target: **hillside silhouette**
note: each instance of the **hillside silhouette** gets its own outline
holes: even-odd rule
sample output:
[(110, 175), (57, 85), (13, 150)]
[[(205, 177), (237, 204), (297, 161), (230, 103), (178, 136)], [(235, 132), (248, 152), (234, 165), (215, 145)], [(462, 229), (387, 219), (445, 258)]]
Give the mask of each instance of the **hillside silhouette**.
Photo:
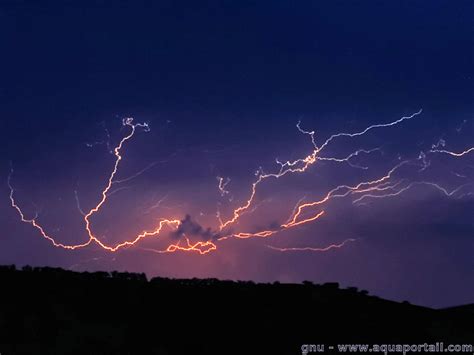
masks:
[(251, 282), (220, 281), (216, 279), (180, 279), (154, 278), (148, 281), (144, 274), (120, 272), (85, 272), (81, 273), (46, 267), (28, 267), (18, 270), (13, 266), (0, 266), (0, 351), (2, 355), (17, 354), (301, 354), (301, 344), (336, 344), (354, 343), (383, 344), (442, 342), (456, 344), (474, 344), (474, 305), (437, 310), (378, 298), (356, 288), (340, 289), (337, 283), (318, 285), (307, 282), (300, 284), (258, 284)]

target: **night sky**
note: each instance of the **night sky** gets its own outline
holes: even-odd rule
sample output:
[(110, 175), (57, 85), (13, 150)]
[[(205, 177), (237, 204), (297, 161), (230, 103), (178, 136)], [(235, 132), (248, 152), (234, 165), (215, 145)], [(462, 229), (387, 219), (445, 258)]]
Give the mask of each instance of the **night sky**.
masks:
[[(201, 277), (290, 282), (340, 282), (342, 286), (357, 286), (381, 297), (438, 307), (474, 302), (474, 151), (465, 152), (474, 145), (474, 3), (470, 1), (55, 1), (4, 0), (0, 2), (0, 154), (0, 227), (0, 264), (55, 266), (77, 270), (125, 270), (169, 277)], [(90, 219), (94, 235), (106, 245), (117, 245), (157, 226), (161, 217), (181, 221), (179, 227), (166, 226), (162, 233), (111, 253), (94, 243), (72, 251), (56, 247), (29, 223), (22, 223), (9, 198), (8, 175), (15, 200), (27, 219), (34, 219), (56, 242), (71, 246), (87, 242), (84, 215), (99, 203), (116, 160), (113, 150), (132, 130), (122, 119), (133, 116), (133, 124), (147, 123), (123, 144), (119, 168), (105, 203)], [(372, 125), (385, 124), (415, 115), (395, 125), (370, 129), (364, 135), (335, 137), (305, 170), (261, 181), (251, 204), (235, 223), (221, 230), (217, 212), (224, 223), (251, 197), (252, 185), (260, 176), (280, 172), (279, 162), (296, 161), (295, 168), (315, 150), (308, 132), (312, 131), (318, 148), (333, 134), (361, 132)], [(302, 212), (300, 222), (324, 210), (319, 219), (284, 229), (296, 205), (320, 200), (340, 184), (353, 187), (362, 182), (376, 181), (398, 166), (388, 180), (363, 187), (379, 186), (375, 191), (353, 191)], [(204, 255), (195, 250), (160, 253), (171, 245), (186, 246), (185, 239), (217, 247)], [(271, 237), (237, 238), (238, 233), (254, 233), (277, 230)], [(225, 191), (218, 190), (219, 176), (225, 184)], [(340, 161), (358, 151), (347, 161)]]

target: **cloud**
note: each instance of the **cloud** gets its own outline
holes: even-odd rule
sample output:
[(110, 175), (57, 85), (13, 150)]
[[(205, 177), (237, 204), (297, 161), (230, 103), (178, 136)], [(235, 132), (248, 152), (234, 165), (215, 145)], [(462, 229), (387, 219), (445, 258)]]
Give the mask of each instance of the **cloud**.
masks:
[(177, 230), (172, 233), (172, 235), (178, 238), (183, 236), (194, 237), (198, 237), (201, 239), (206, 241), (216, 239), (220, 236), (219, 232), (213, 231), (210, 227), (206, 228), (202, 227), (199, 223), (193, 220), (191, 216), (187, 214), (177, 229)]

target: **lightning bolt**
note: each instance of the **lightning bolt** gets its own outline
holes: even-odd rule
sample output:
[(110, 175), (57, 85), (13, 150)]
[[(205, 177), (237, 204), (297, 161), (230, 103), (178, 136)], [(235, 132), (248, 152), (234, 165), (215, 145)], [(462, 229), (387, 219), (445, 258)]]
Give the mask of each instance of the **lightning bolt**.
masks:
[(230, 182), (231, 181), (230, 178), (223, 179), (225, 178), (221, 177), (218, 176), (217, 178), (218, 182), (218, 187), (221, 197), (223, 197), (228, 194), (229, 194), (229, 191), (225, 189), (226, 187)]
[[(241, 214), (251, 206), (256, 196), (258, 185), (269, 178), (280, 178), (288, 174), (297, 173), (303, 173), (318, 160), (323, 159), (318, 156), (335, 138), (346, 137), (352, 138), (364, 135), (374, 129), (381, 128), (385, 128), (397, 125), (407, 120), (409, 120), (417, 116), (422, 113), (422, 108), (418, 111), (408, 116), (404, 116), (397, 120), (388, 123), (372, 125), (359, 132), (351, 133), (339, 133), (331, 135), (322, 145), (318, 147), (314, 138), (315, 132), (313, 131), (305, 131), (300, 126), (300, 121), (297, 125), (298, 130), (304, 134), (309, 135), (314, 148), (313, 152), (309, 156), (292, 161), (280, 162), (279, 160), (275, 161), (280, 165), (280, 170), (275, 173), (264, 174), (261, 170), (257, 172), (257, 180), (252, 184), (250, 197), (248, 199), (242, 206), (236, 208), (233, 212), (233, 216), (226, 221), (221, 221), (220, 226), (220, 231), (233, 224), (240, 218)], [(338, 160), (348, 162), (350, 158), (363, 152), (363, 149), (350, 155), (344, 159)], [(333, 161), (338, 161), (336, 158), (332, 158)], [(328, 161), (330, 158), (326, 158)]]
[[(374, 152), (382, 152), (380, 148), (368, 149), (359, 149), (342, 158), (323, 155), (325, 148), (337, 138), (353, 138), (362, 136), (375, 129), (392, 127), (414, 118), (421, 114), (422, 110), (388, 123), (375, 124), (355, 133), (338, 133), (332, 135), (318, 147), (315, 137), (315, 131), (305, 131), (299, 121), (296, 126), (301, 133), (309, 136), (314, 149), (309, 155), (296, 160), (282, 162), (276, 159), (279, 169), (274, 173), (265, 173), (261, 168), (255, 173), (256, 178), (250, 187), (250, 195), (244, 203), (233, 210), (228, 220), (222, 220), (221, 213), (217, 211), (219, 237), (212, 240), (192, 242), (184, 233), (179, 240), (163, 249), (140, 248), (142, 249), (161, 254), (178, 252), (190, 252), (204, 255), (217, 250), (217, 243), (232, 238), (240, 239), (259, 238), (268, 238), (286, 230), (317, 221), (326, 214), (325, 206), (332, 200), (338, 198), (351, 198), (353, 205), (370, 198), (378, 199), (397, 196), (418, 185), (425, 185), (436, 189), (449, 197), (453, 196), (468, 184), (464, 184), (451, 191), (436, 183), (425, 181), (418, 181), (407, 183), (405, 179), (394, 179), (395, 173), (403, 167), (413, 165), (421, 166), (420, 172), (430, 166), (426, 159), (426, 154), (421, 153), (416, 160), (404, 160), (399, 162), (384, 174), (372, 180), (365, 180), (353, 185), (338, 185), (324, 194), (317, 200), (304, 202), (305, 198), (299, 200), (286, 220), (276, 227), (254, 232), (239, 231), (233, 232), (229, 230), (232, 225), (236, 224), (242, 215), (251, 213), (260, 205), (255, 202), (259, 186), (268, 179), (280, 179), (287, 175), (304, 173), (318, 161), (324, 161), (347, 164), (352, 167), (366, 170), (368, 167), (355, 164), (351, 160), (362, 154), (370, 154)], [(165, 228), (172, 230), (178, 229), (182, 222), (175, 218), (161, 218), (153, 229), (144, 231), (125, 241), (114, 244), (105, 243), (94, 234), (92, 226), (93, 217), (102, 209), (110, 196), (124, 187), (119, 187), (113, 190), (113, 186), (130, 180), (144, 173), (157, 163), (150, 165), (131, 176), (122, 180), (116, 179), (122, 158), (122, 150), (126, 143), (134, 136), (138, 129), (148, 132), (150, 127), (145, 123), (134, 123), (132, 118), (126, 118), (121, 122), (129, 131), (119, 142), (112, 152), (115, 159), (112, 169), (101, 192), (98, 202), (87, 212), (80, 207), (77, 190), (75, 194), (77, 206), (83, 217), (87, 240), (78, 244), (67, 244), (61, 243), (47, 233), (38, 221), (37, 213), (33, 218), (27, 218), (15, 199), (15, 192), (11, 182), (14, 171), (12, 166), (7, 182), (10, 189), (9, 198), (12, 206), (18, 213), (22, 222), (29, 224), (39, 231), (40, 235), (56, 247), (71, 250), (82, 248), (94, 244), (106, 251), (111, 252), (138, 245), (143, 239), (160, 236)], [(295, 251), (304, 251), (323, 252), (344, 247), (348, 243), (354, 242), (356, 239), (348, 239), (338, 244), (334, 244), (324, 247), (291, 247), (283, 248), (267, 245), (271, 249), (282, 252)], [(441, 140), (437, 145), (433, 145), (429, 153), (444, 153), (456, 157), (460, 157), (474, 151), (474, 147), (459, 153), (438, 149), (446, 143)], [(226, 188), (229, 178), (217, 177), (219, 191), (222, 197), (230, 193)], [(149, 209), (158, 208), (166, 196)]]
[(333, 249), (338, 249), (344, 247), (346, 244), (357, 241), (355, 240), (357, 239), (349, 238), (338, 244), (331, 244), (325, 247), (289, 247), (287, 248), (271, 246), (272, 245), (267, 245), (267, 247), (273, 250), (281, 252), (299, 252), (303, 251), (316, 252), (326, 252)]
[(448, 154), (455, 157), (461, 157), (468, 154), (472, 152), (474, 152), (474, 147), (472, 147), (460, 152), (455, 152), (446, 150), (434, 149), (430, 150), (431, 153), (439, 153)]
[(11, 167), (9, 176), (8, 174), (7, 184), (10, 190), (9, 197), (11, 205), (18, 213), (22, 222), (32, 225), (36, 229), (38, 230), (41, 236), (50, 242), (56, 247), (65, 248), (63, 249), (73, 250), (87, 246), (92, 242), (89, 240), (82, 244), (72, 245), (68, 245), (61, 243), (56, 242), (54, 238), (47, 234), (43, 227), (37, 222), (37, 215), (30, 219), (26, 217), (21, 209), (14, 199), (14, 191), (13, 187), (11, 183), (11, 178), (14, 172), (13, 167)]
[(140, 248), (143, 250), (152, 252), (160, 254), (173, 253), (177, 251), (191, 252), (195, 252), (201, 255), (204, 255), (216, 250), (217, 250), (217, 245), (210, 241), (200, 241), (193, 243), (190, 241), (188, 237), (184, 236), (184, 240), (186, 241), (186, 245), (181, 245), (181, 238), (177, 243), (169, 245), (166, 249), (158, 250), (160, 249), (144, 248)]
[(119, 143), (114, 149), (115, 161), (113, 169), (107, 181), (106, 187), (102, 191), (100, 201), (84, 215), (85, 228), (89, 239), (84, 243), (68, 245), (58, 242), (51, 236), (46, 231), (37, 221), (37, 217), (29, 219), (25, 217), (24, 213), (14, 199), (14, 189), (11, 183), (11, 178), (13, 174), (13, 170), (12, 166), (7, 182), (10, 189), (9, 199), (10, 198), (11, 206), (19, 213), (22, 222), (29, 224), (38, 230), (43, 237), (49, 241), (56, 247), (72, 250), (83, 248), (89, 245), (93, 242), (105, 250), (113, 252), (125, 247), (133, 246), (145, 238), (159, 235), (165, 226), (176, 228), (180, 225), (180, 220), (176, 219), (164, 219), (160, 220), (157, 227), (150, 231), (145, 231), (139, 234), (132, 239), (115, 245), (107, 245), (96, 237), (92, 231), (91, 222), (91, 217), (98, 212), (105, 203), (108, 197), (113, 192), (109, 192), (114, 182), (114, 178), (117, 173), (119, 165), (122, 159), (121, 151), (125, 143), (134, 136), (137, 128), (141, 128), (148, 133), (150, 127), (145, 123), (133, 123), (133, 118), (125, 118), (122, 123), (126, 126), (130, 128), (129, 134), (122, 138)]
[(382, 152), (380, 148), (375, 148), (370, 150), (362, 149), (358, 150), (350, 154), (346, 157), (345, 158), (325, 157), (317, 157), (318, 160), (323, 161), (330, 161), (340, 163), (346, 162), (350, 167), (366, 170), (369, 168), (367, 167), (354, 164), (350, 161), (350, 159), (359, 155), (362, 153), (369, 154), (376, 151)]
[(413, 182), (402, 188), (393, 193), (384, 194), (380, 195), (366, 194), (353, 201), (354, 204), (359, 202), (365, 199), (372, 198), (383, 198), (399, 196), (401, 194), (418, 185), (423, 185), (432, 187), (443, 193), (447, 197), (451, 197), (458, 192), (463, 188), (469, 185), (472, 185), (473, 183), (464, 184), (456, 188), (450, 192), (445, 188), (436, 183), (424, 181), (420, 181), (416, 182)]

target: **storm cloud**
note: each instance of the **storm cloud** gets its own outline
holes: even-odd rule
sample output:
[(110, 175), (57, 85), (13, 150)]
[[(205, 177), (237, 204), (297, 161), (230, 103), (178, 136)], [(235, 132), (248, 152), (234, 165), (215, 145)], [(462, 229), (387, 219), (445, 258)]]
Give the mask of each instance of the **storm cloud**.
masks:
[(185, 217), (181, 222), (177, 230), (172, 233), (172, 236), (179, 238), (184, 236), (193, 237), (197, 237), (205, 241), (217, 239), (220, 235), (218, 231), (214, 231), (209, 227), (205, 228), (198, 223), (194, 220), (192, 218), (188, 213)]

